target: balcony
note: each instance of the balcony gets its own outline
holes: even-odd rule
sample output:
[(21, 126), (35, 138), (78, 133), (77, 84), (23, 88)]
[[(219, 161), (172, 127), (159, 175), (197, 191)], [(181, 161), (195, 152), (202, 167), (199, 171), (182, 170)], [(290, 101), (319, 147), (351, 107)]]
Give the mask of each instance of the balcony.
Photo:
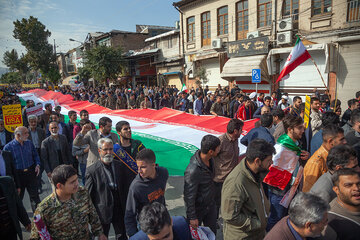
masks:
[(353, 22), (360, 21), (360, 0), (350, 0), (352, 1), (348, 1), (347, 10), (347, 22)]

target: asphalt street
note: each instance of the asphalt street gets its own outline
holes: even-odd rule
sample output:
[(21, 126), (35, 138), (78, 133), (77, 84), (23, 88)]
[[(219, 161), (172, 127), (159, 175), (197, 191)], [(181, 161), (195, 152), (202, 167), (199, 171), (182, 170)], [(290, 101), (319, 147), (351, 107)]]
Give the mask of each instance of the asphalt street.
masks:
[[(179, 176), (169, 177), (165, 194), (166, 204), (171, 216), (185, 216), (185, 209), (183, 197), (183, 192), (184, 178)], [(43, 192), (40, 196), (41, 201), (42, 200), (51, 193), (52, 189), (47, 177), (44, 171), (42, 178), (45, 183), (43, 186)], [(23, 201), (26, 210), (30, 218), (32, 219), (33, 215), (30, 204), (28, 193), (26, 191)], [(25, 228), (22, 225), (23, 235), (23, 239), (29, 239), (30, 233), (26, 232)], [(109, 239), (115, 239), (115, 235), (112, 226), (109, 235)], [(216, 239), (218, 240), (223, 239), (222, 234), (219, 228)]]

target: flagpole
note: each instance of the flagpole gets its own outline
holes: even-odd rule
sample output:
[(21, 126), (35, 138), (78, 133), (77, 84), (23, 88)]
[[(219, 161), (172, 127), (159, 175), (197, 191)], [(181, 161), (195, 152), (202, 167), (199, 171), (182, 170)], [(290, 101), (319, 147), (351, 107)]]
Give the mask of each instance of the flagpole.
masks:
[(328, 92), (328, 89), (326, 85), (322, 75), (316, 63), (310, 54), (310, 58), (315, 66), (319, 74), (326, 89)]

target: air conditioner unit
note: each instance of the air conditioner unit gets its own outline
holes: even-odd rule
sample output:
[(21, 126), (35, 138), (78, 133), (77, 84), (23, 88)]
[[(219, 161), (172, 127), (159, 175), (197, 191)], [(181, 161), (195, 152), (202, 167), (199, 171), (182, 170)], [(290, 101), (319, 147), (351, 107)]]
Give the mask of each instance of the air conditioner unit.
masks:
[(251, 39), (260, 37), (260, 32), (258, 31), (253, 31), (255, 32), (251, 32), (247, 33), (247, 39)]
[(212, 48), (214, 49), (218, 49), (222, 48), (222, 40), (220, 39), (216, 39), (212, 40)]
[(288, 31), (293, 30), (293, 22), (292, 18), (285, 18), (287, 19), (283, 19), (279, 21), (278, 20), (277, 27), (277, 31), (280, 32)]
[(281, 32), (277, 34), (277, 45), (290, 44), (292, 43), (292, 31), (287, 31), (285, 32)]

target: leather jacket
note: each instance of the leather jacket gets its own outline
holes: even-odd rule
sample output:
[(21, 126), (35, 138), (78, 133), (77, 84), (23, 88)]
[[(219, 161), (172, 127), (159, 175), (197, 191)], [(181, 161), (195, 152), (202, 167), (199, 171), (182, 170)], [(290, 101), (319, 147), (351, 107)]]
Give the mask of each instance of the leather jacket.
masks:
[(214, 160), (210, 158), (210, 167), (208, 167), (201, 161), (200, 156), (200, 150), (199, 150), (191, 157), (190, 162), (185, 171), (184, 178), (184, 198), (186, 210), (187, 218), (191, 220), (198, 218), (198, 214), (206, 210), (210, 206), (215, 205), (215, 186), (213, 181), (214, 175)]

